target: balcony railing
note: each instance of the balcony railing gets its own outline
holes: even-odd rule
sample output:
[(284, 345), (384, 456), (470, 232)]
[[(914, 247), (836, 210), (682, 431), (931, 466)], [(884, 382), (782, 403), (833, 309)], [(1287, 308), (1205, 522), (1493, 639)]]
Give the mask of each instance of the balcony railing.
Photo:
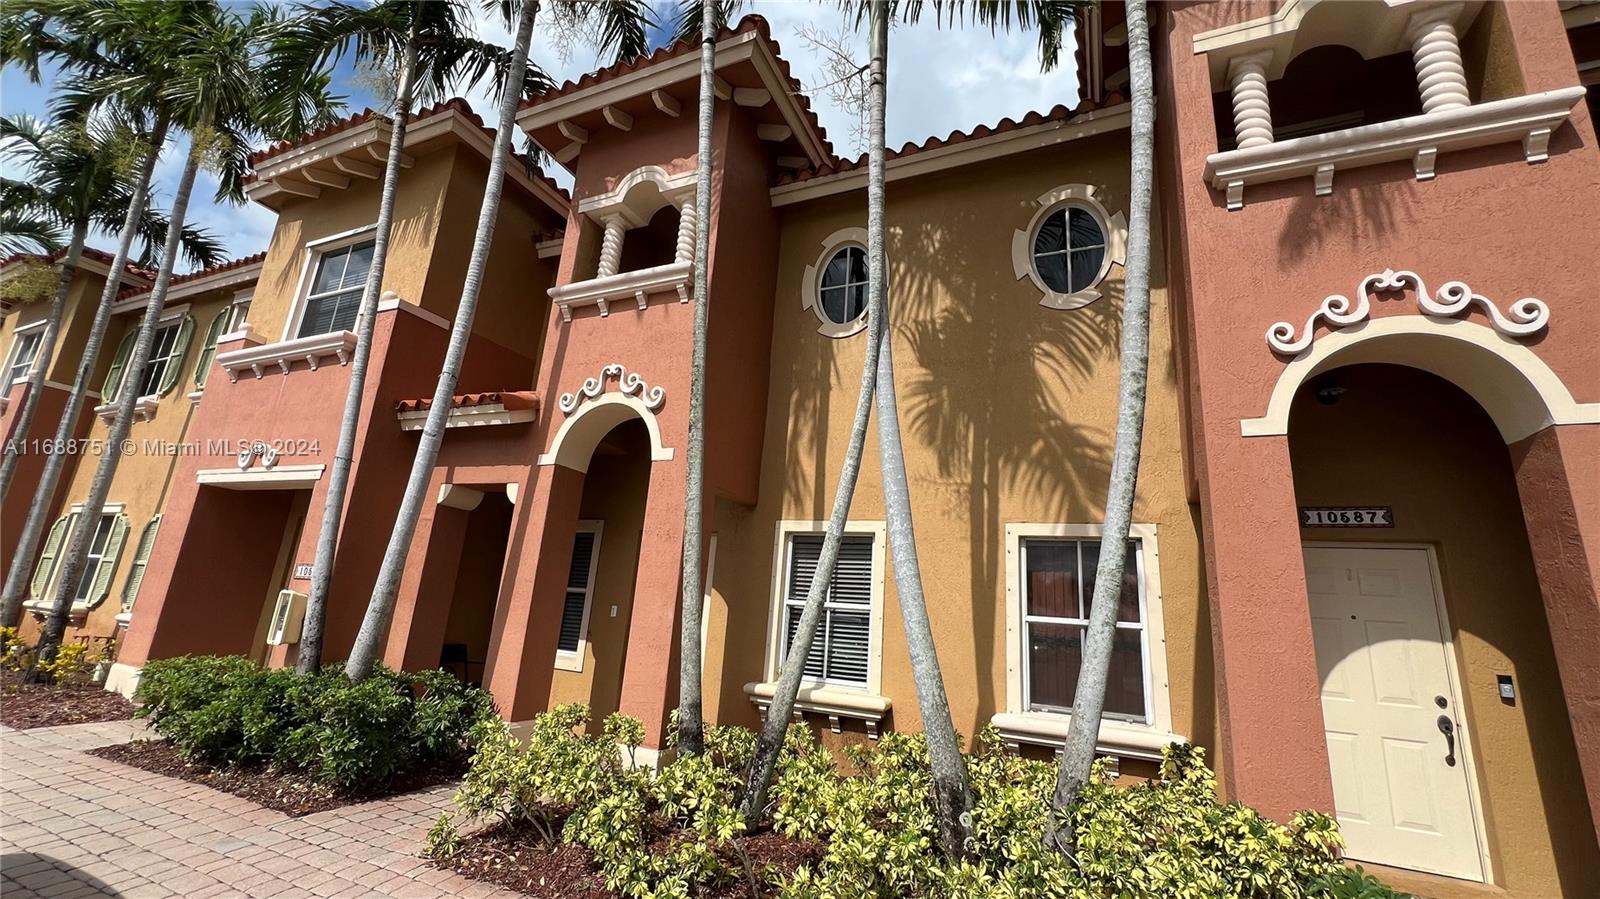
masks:
[(225, 371), (231, 382), (237, 382), (241, 372), (251, 372), (257, 380), (270, 370), (277, 369), (287, 376), (295, 362), (303, 362), (313, 371), (328, 360), (335, 359), (342, 366), (349, 362), (357, 340), (355, 333), (350, 331), (336, 331), (273, 343), (255, 345), (217, 354), (216, 361)]
[(648, 297), (654, 293), (676, 292), (680, 303), (689, 302), (689, 281), (692, 276), (693, 262), (684, 261), (671, 263), (578, 282), (550, 289), (549, 295), (559, 309), (563, 322), (571, 322), (573, 307), (591, 305), (597, 306), (601, 317), (609, 316), (612, 303), (633, 301), (641, 311), (646, 308)]

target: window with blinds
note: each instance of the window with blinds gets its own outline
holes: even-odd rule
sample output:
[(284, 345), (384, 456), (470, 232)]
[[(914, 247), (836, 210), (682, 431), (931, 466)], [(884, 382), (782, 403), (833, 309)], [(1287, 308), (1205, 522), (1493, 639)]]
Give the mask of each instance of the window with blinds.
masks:
[[(807, 680), (834, 686), (864, 689), (868, 687), (873, 607), (872, 591), (875, 578), (873, 537), (847, 534), (842, 541), (838, 562), (828, 589), (823, 614), (807, 657), (804, 671)], [(813, 584), (824, 538), (819, 534), (793, 534), (788, 539), (783, 613), (784, 637), (781, 666), (794, 639), (809, 590)]]
[(317, 272), (308, 295), (297, 336), (304, 337), (344, 330), (354, 330), (362, 294), (372, 262), (374, 242), (369, 240), (322, 254), (318, 262)]
[[(1100, 541), (1029, 537), (1022, 540), (1024, 682), (1026, 708), (1031, 711), (1069, 712), (1075, 695), (1100, 551)], [(1148, 721), (1144, 601), (1140, 540), (1128, 542), (1103, 717), (1144, 723)]]
[(588, 609), (592, 599), (599, 534), (599, 527), (582, 527), (576, 532), (558, 639), (558, 653), (577, 654), (585, 637)]

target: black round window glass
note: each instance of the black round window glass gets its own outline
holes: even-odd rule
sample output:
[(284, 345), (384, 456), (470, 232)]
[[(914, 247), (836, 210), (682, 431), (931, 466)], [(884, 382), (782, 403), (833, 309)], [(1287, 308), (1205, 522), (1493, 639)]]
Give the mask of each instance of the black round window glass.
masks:
[(863, 314), (866, 304), (868, 275), (864, 249), (856, 246), (847, 246), (837, 251), (830, 259), (823, 272), (819, 293), (820, 307), (825, 318), (834, 324), (843, 325), (853, 322)]
[(1100, 272), (1106, 255), (1106, 238), (1104, 230), (1095, 216), (1083, 208), (1069, 205), (1051, 212), (1041, 221), (1033, 243), (1033, 263), (1038, 276), (1051, 291), (1063, 294), (1075, 293), (1092, 286)]

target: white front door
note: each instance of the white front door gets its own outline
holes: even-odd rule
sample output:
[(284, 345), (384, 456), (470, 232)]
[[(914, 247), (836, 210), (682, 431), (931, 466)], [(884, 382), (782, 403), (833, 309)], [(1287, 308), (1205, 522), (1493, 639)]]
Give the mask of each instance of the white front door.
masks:
[(1461, 727), (1464, 717), (1450, 673), (1428, 553), (1423, 549), (1401, 548), (1305, 547), (1305, 565), (1336, 811), (1350, 858), (1473, 880), (1485, 880)]

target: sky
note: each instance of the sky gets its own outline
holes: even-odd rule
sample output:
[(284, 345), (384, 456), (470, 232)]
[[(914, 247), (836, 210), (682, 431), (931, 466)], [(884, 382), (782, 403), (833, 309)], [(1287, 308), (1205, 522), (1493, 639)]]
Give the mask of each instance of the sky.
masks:
[[(1047, 74), (1039, 70), (1036, 33), (1027, 30), (993, 34), (979, 26), (938, 27), (930, 12), (920, 24), (894, 26), (889, 41), (887, 144), (891, 148), (1010, 117), (1077, 101), (1070, 40), (1058, 68)], [(782, 55), (811, 97), (813, 107), (839, 155), (851, 158), (865, 149), (852, 139), (857, 115), (832, 97), (835, 55), (805, 37), (824, 36), (861, 64), (867, 59), (866, 32), (832, 4), (786, 0), (746, 0), (739, 13), (765, 16)], [(217, 233), (233, 258), (265, 250), (276, 214), (255, 204), (237, 206), (212, 202), (216, 179), (202, 172), (191, 203), (189, 220)], [(611, 62), (592, 47), (536, 23), (532, 60), (560, 84)], [(0, 71), (0, 114), (46, 115), (53, 76), (47, 71), (43, 85), (30, 84), (21, 71), (8, 67)], [(155, 198), (163, 208), (170, 203), (187, 147), (181, 138), (169, 144), (155, 172)], [(345, 95), (349, 113), (374, 104), (369, 83), (344, 62), (334, 74), (334, 92)], [(511, 43), (509, 31), (497, 17), (479, 19), (479, 37), (505, 46)], [(460, 92), (487, 121), (495, 110), (486, 85), (479, 85)], [(115, 239), (103, 234), (92, 236), (91, 243), (112, 252)], [(553, 161), (547, 171), (566, 187), (572, 181)], [(6, 177), (27, 177), (15, 164), (0, 164)], [(190, 268), (180, 260), (180, 273)]]

